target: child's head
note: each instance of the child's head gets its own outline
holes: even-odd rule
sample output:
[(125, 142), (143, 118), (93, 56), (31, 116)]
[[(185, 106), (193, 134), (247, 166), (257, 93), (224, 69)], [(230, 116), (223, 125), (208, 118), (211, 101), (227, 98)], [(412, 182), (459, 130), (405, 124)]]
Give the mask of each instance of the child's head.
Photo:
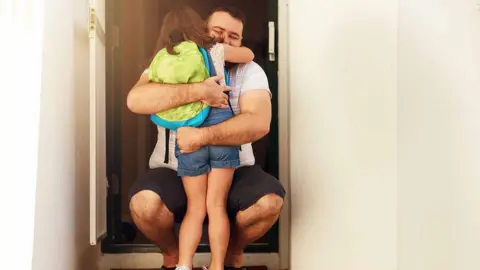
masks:
[(185, 6), (179, 6), (181, 7), (176, 7), (169, 12), (164, 18), (160, 35), (157, 46), (158, 50), (164, 49), (165, 47), (170, 54), (176, 54), (173, 47), (184, 41), (191, 41), (208, 50), (212, 47), (215, 42), (213, 38), (208, 35), (206, 23), (192, 8)]

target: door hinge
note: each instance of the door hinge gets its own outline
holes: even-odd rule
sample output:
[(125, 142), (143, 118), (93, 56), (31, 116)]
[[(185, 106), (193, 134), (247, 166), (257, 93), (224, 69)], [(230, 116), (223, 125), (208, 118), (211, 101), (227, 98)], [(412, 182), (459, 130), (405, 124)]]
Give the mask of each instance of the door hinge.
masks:
[(94, 37), (95, 39), (96, 23), (96, 16), (95, 7), (94, 9), (91, 5), (89, 8), (89, 38), (93, 39)]

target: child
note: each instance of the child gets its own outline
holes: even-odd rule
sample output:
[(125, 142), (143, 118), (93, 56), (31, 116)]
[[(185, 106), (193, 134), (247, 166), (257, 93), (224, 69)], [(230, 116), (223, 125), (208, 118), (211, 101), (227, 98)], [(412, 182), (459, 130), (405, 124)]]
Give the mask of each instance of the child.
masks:
[[(179, 262), (176, 270), (192, 270), (193, 258), (197, 247), (201, 239), (203, 223), (207, 213), (209, 220), (209, 231), (211, 254), (210, 270), (223, 270), (225, 257), (228, 245), (230, 230), (230, 225), (226, 210), (227, 197), (232, 181), (235, 167), (239, 166), (239, 146), (204, 146), (196, 152), (188, 154), (181, 153), (176, 144), (175, 153), (178, 160), (178, 174), (182, 179), (187, 198), (187, 211), (180, 228), (179, 245)], [(198, 63), (204, 65), (203, 58), (199, 57), (198, 45), (210, 53), (216, 73), (221, 76), (224, 72), (225, 61), (233, 63), (247, 63), (253, 60), (254, 56), (250, 49), (243, 47), (233, 47), (216, 42), (213, 38), (208, 35), (206, 24), (194, 10), (188, 7), (179, 7), (169, 12), (164, 19), (159, 40), (159, 50), (149, 69), (149, 73), (156, 72), (155, 76), (148, 76), (157, 78), (157, 82), (170, 83), (188, 83), (195, 82), (193, 78), (199, 78)], [(225, 109), (211, 108), (208, 116), (203, 123), (202, 127), (218, 124), (233, 117), (233, 113), (230, 107)], [(225, 85), (225, 78), (220, 82)]]

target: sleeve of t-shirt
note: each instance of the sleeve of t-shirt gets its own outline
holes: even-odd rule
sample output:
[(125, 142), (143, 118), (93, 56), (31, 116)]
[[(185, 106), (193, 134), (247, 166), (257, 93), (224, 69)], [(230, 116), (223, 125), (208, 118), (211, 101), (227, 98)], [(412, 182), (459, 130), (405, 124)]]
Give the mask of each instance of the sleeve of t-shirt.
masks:
[(267, 91), (272, 96), (269, 86), (268, 79), (264, 71), (256, 62), (251, 62), (244, 67), (245, 69), (243, 75), (243, 81), (241, 87), (240, 93), (241, 95), (253, 90), (262, 90)]

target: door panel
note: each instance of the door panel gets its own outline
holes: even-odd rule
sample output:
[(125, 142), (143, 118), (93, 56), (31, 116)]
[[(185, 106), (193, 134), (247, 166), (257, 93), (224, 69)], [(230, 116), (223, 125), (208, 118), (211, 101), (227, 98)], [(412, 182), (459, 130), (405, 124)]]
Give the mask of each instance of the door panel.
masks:
[(106, 69), (105, 62), (105, 4), (104, 0), (90, 0), (90, 25), (89, 29), (90, 47), (90, 147), (90, 245), (96, 245), (98, 239), (105, 235), (106, 231), (106, 219), (107, 215), (106, 211), (107, 189), (106, 154), (106, 105), (105, 94), (106, 88), (105, 73)]

